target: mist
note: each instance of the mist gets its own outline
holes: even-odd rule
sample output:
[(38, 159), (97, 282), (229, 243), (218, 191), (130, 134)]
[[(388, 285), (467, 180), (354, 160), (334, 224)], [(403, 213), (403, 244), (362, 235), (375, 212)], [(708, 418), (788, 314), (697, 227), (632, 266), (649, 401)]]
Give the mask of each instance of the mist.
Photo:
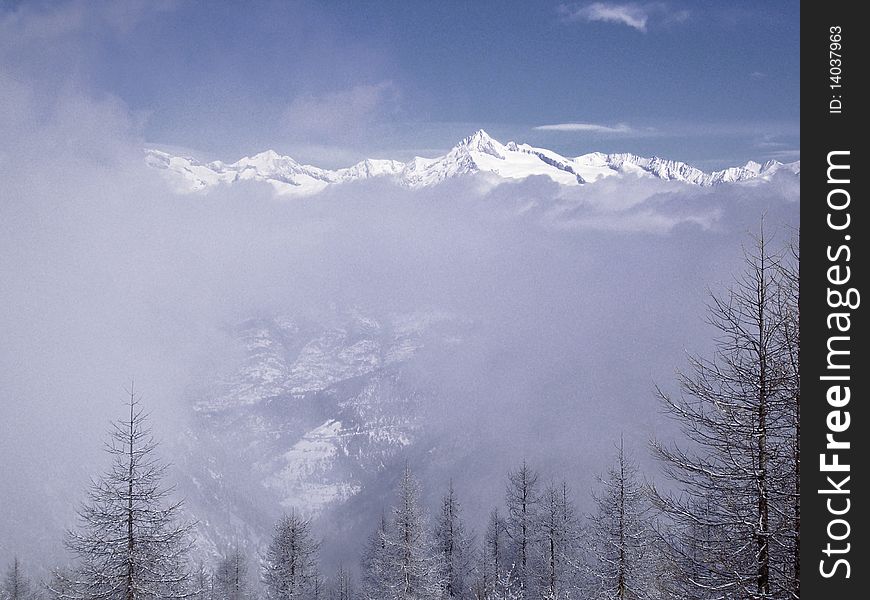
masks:
[(649, 437), (675, 432), (658, 414), (653, 385), (672, 386), (674, 369), (686, 365), (685, 353), (710, 353), (712, 338), (703, 318), (707, 292), (725, 290), (761, 220), (779, 243), (786, 243), (798, 225), (797, 184), (783, 178), (764, 185), (701, 189), (650, 179), (625, 180), (565, 189), (544, 178), (498, 184), (471, 177), (416, 192), (378, 180), (342, 185), (304, 199), (275, 196), (268, 185), (243, 184), (182, 196), (143, 163), (141, 119), (112, 98), (95, 99), (70, 88), (44, 101), (24, 82), (0, 73), (0, 281), (0, 456), (0, 563), (16, 554), (33, 562), (64, 561), (59, 543), (88, 481), (106, 465), (100, 448), (109, 420), (119, 416), (132, 382), (150, 412), (157, 439), (174, 440), (184, 435), (192, 400), (214, 380), (234, 371), (242, 356), (232, 328), (246, 319), (286, 314), (320, 319), (348, 307), (377, 318), (427, 309), (442, 311), (464, 325), (460, 343), (449, 351), (424, 349), (408, 368), (415, 381), (436, 391), (423, 416), (429, 439), (456, 450), (413, 459), (431, 476), (430, 496), (452, 476), (473, 518), (500, 500), (505, 471), (527, 458), (548, 477), (567, 478), (583, 500), (621, 435), (652, 478), (656, 472), (645, 451)]

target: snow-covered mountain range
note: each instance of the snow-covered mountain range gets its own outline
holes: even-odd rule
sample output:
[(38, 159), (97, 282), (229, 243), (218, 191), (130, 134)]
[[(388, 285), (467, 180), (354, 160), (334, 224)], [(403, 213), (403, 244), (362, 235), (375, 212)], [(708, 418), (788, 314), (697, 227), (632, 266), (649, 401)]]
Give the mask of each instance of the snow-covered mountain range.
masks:
[(367, 159), (350, 167), (333, 170), (301, 164), (292, 158), (270, 150), (230, 163), (215, 161), (204, 163), (189, 157), (177, 156), (155, 149), (146, 149), (146, 164), (164, 171), (179, 191), (193, 192), (241, 181), (259, 181), (271, 184), (279, 194), (300, 195), (314, 194), (331, 185), (373, 178), (385, 178), (410, 188), (430, 187), (455, 177), (479, 174), (494, 179), (522, 179), (535, 175), (548, 177), (559, 184), (571, 186), (587, 184), (611, 177), (650, 177), (702, 186), (744, 182), (749, 183), (765, 181), (782, 171), (799, 177), (800, 161), (785, 164), (774, 160), (761, 164), (750, 160), (745, 165), (708, 173), (683, 162), (654, 157), (646, 158), (627, 153), (606, 154), (595, 152), (575, 157), (566, 157), (550, 150), (512, 142), (503, 145), (481, 129), (454, 146), (446, 155), (433, 158), (416, 157), (408, 162), (379, 159)]

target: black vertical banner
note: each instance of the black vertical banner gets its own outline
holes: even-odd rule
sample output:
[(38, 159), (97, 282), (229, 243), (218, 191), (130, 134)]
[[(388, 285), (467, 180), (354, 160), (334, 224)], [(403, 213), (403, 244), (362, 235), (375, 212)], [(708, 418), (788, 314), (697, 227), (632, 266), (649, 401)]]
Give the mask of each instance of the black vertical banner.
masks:
[(868, 144), (867, 110), (868, 26), (859, 14), (860, 3), (830, 2), (805, 2), (801, 9), (801, 376), (801, 596), (810, 599), (835, 598), (839, 599), (866, 598), (870, 584), (870, 562), (866, 559), (870, 535), (866, 527), (870, 476), (866, 465), (868, 450), (868, 384), (870, 365), (867, 361), (866, 297), (862, 297), (869, 265), (863, 237), (870, 234), (870, 217), (867, 210)]

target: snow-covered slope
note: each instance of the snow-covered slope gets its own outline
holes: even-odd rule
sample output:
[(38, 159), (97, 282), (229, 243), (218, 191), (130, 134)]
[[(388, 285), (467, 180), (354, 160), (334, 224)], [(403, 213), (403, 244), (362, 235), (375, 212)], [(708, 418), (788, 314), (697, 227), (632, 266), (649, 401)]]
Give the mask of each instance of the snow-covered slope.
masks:
[(189, 157), (176, 156), (154, 149), (146, 150), (146, 161), (149, 166), (165, 171), (179, 191), (191, 192), (240, 181), (260, 181), (270, 183), (279, 194), (304, 195), (315, 194), (330, 185), (372, 178), (386, 178), (411, 188), (429, 187), (452, 178), (481, 173), (497, 179), (520, 179), (541, 174), (562, 185), (582, 185), (610, 177), (642, 176), (703, 186), (729, 183), (766, 181), (781, 171), (799, 176), (800, 162), (784, 164), (773, 160), (762, 165), (751, 160), (742, 166), (711, 172), (706, 172), (682, 162), (653, 157), (646, 158), (626, 153), (610, 154), (592, 153), (570, 158), (549, 150), (511, 142), (503, 145), (481, 129), (459, 143), (443, 156), (432, 158), (417, 157), (407, 163), (391, 160), (366, 160), (347, 168), (332, 170), (301, 164), (293, 159), (270, 150), (229, 164), (218, 161), (203, 163)]
[(459, 343), (460, 322), (446, 313), (431, 310), (374, 318), (354, 310), (337, 312), (317, 321), (287, 317), (259, 318), (242, 323), (234, 333), (243, 356), (239, 366), (220, 383), (193, 398), (191, 418), (179, 461), (185, 476), (180, 484), (191, 509), (202, 521), (198, 533), (205, 546), (217, 551), (237, 537), (257, 540), (268, 531), (278, 511), (299, 511), (308, 516), (325, 515), (372, 487), (374, 480), (404, 452), (419, 443), (423, 429), (419, 411), (429, 397), (405, 376), (405, 369), (423, 347), (444, 347)]

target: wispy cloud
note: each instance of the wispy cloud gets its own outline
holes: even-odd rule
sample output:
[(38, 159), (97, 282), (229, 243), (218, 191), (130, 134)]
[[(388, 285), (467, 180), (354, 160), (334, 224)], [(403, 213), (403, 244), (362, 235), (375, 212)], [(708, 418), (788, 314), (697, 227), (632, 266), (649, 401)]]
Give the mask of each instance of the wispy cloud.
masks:
[(782, 161), (792, 161), (800, 159), (800, 149), (783, 149), (769, 152), (765, 154), (765, 158), (770, 158)]
[(762, 149), (770, 149), (774, 150), (790, 146), (788, 143), (782, 142), (766, 141), (755, 143), (755, 147)]
[(105, 0), (100, 0), (88, 3), (77, 0), (71, 0), (42, 6), (23, 4), (9, 11), (0, 11), (0, 38), (18, 44), (29, 42), (43, 43), (74, 34), (88, 33), (93, 30), (105, 29), (124, 34), (150, 16), (174, 10), (176, 6), (175, 0), (132, 0), (122, 3), (109, 2)]
[(754, 143), (754, 146), (763, 152), (762, 156), (767, 159), (774, 159), (786, 162), (797, 160), (800, 158), (800, 150), (794, 146), (794, 143), (790, 141), (784, 141), (777, 136), (771, 135), (764, 135)]
[(358, 85), (351, 88), (319, 95), (305, 95), (297, 97), (287, 106), (282, 119), (284, 125), (291, 134), (312, 134), (329, 138), (336, 137), (344, 138), (360, 131), (396, 109), (400, 94), (397, 86), (391, 81), (383, 81), (376, 84)]
[(591, 123), (577, 122), (570, 122), (568, 123), (549, 124), (534, 127), (535, 130), (546, 131), (571, 132), (586, 132), (600, 134), (625, 134), (638, 133), (638, 131), (623, 122), (615, 125), (607, 125)]
[(565, 18), (571, 21), (602, 22), (624, 25), (641, 32), (646, 32), (652, 19), (656, 19), (663, 23), (673, 23), (685, 21), (689, 16), (689, 12), (685, 10), (672, 10), (665, 4), (660, 2), (648, 3), (624, 3), (594, 2), (590, 4), (578, 5), (561, 5), (559, 9)]

